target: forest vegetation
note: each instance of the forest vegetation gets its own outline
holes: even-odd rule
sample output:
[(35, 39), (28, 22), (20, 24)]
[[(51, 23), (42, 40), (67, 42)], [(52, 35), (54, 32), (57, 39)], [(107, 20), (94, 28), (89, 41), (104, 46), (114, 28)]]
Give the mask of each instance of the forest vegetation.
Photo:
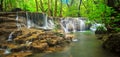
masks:
[(120, 27), (119, 29), (120, 25), (119, 26), (120, 22), (119, 24), (120, 19), (119, 21), (120, 15), (120, 0), (0, 0), (0, 11), (7, 11), (7, 12), (12, 10), (16, 8), (19, 8), (25, 11), (36, 12), (41, 12), (45, 13), (49, 16), (56, 17), (86, 17), (88, 19), (92, 21), (95, 21), (100, 23), (104, 23), (108, 29), (114, 29), (118, 31), (120, 31)]

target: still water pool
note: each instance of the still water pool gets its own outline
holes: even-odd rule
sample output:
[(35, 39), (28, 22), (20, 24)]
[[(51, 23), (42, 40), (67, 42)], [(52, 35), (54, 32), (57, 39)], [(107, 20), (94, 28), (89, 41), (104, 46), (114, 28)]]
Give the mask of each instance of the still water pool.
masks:
[(77, 42), (73, 42), (71, 45), (66, 47), (63, 51), (51, 53), (45, 54), (33, 54), (35, 55), (31, 57), (120, 57), (118, 56), (117, 55), (103, 49), (101, 45), (103, 44), (100, 42), (101, 41), (97, 39), (94, 33), (94, 32), (87, 31), (85, 32), (76, 32), (75, 35), (77, 40), (78, 38), (78, 41)]

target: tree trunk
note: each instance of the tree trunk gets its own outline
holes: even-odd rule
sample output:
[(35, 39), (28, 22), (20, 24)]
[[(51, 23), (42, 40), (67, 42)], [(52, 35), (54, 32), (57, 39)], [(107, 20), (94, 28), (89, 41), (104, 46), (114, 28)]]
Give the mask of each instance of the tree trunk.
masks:
[(78, 12), (78, 17), (80, 17), (80, 8), (82, 1), (83, 0), (78, 1), (81, 3), (79, 3)]
[(0, 11), (3, 11), (3, 0), (1, 0), (0, 3)]
[(57, 15), (57, 0), (55, 0), (55, 5), (54, 16), (55, 18)]
[(35, 0), (36, 6), (36, 10), (38, 13), (38, 4), (37, 0)]
[(50, 5), (50, 0), (48, 0), (48, 16), (51, 16), (50, 11), (51, 6)]
[(62, 0), (59, 1), (61, 1), (60, 8), (60, 17), (62, 17), (62, 7), (63, 5)]
[(53, 8), (53, 0), (49, 1), (51, 2), (51, 6), (50, 11), (52, 17), (53, 15), (53, 11), (54, 13)]
[(113, 7), (114, 7), (115, 3), (113, 2), (116, 0), (107, 0), (108, 3), (107, 4), (108, 6)]
[(42, 12), (45, 12), (43, 5), (43, 4), (42, 0), (40, 0), (40, 8)]

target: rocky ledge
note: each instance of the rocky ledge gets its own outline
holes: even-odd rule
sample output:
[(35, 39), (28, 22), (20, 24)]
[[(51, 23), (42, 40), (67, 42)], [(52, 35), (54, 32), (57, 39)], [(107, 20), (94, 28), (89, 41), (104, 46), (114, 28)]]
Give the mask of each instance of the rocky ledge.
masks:
[(120, 54), (120, 32), (116, 33), (103, 34), (97, 35), (98, 39), (101, 39), (103, 43), (103, 48), (105, 48), (107, 50)]
[[(69, 42), (70, 44), (70, 42), (73, 37), (73, 35), (72, 37), (70, 33), (68, 36), (64, 36), (64, 34), (60, 32), (47, 31), (40, 29), (31, 28), (29, 29), (23, 26), (19, 29), (18, 28), (16, 25), (15, 15), (14, 14), (10, 15), (12, 14), (8, 14), (4, 16), (4, 13), (3, 16), (0, 16), (0, 57), (25, 57), (31, 55), (35, 53), (42, 52), (48, 53), (51, 52), (55, 52), (55, 51), (63, 49)], [(21, 23), (21, 21), (18, 22)]]

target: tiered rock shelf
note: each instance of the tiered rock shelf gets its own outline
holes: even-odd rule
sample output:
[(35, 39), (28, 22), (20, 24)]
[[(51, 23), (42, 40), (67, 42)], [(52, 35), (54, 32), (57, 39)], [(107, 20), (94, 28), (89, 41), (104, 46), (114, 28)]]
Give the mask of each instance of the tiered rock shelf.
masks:
[[(66, 43), (67, 45), (69, 40), (70, 42), (71, 37), (66, 37), (62, 34), (64, 33), (57, 32), (55, 32), (48, 30), (48, 31), (40, 29), (31, 28), (29, 29), (25, 27), (20, 27), (22, 28), (18, 30), (17, 26), (16, 25), (15, 15), (13, 14), (14, 15), (7, 14), (5, 17), (3, 13), (2, 13), (3, 16), (0, 16), (0, 57), (2, 56), (3, 57), (26, 57), (35, 53), (42, 52), (48, 53), (49, 52), (54, 52), (58, 50), (56, 49), (62, 49), (65, 45)], [(11, 32), (13, 33), (12, 36), (12, 41), (7, 41), (9, 37)], [(5, 51), (8, 49), (11, 53), (6, 53), (5, 55)], [(20, 22), (22, 21), (17, 21)]]

